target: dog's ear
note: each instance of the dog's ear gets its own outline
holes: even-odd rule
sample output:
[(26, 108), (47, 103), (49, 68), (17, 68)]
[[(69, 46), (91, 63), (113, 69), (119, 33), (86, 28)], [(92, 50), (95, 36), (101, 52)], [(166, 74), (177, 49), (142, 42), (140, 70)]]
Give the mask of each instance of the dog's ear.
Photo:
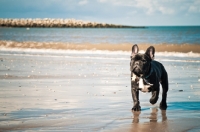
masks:
[(149, 55), (149, 59), (150, 58), (153, 60), (155, 56), (155, 48), (152, 46), (151, 46), (148, 48), (147, 49), (145, 53), (148, 57)]
[(131, 56), (135, 56), (139, 51), (139, 48), (137, 44), (134, 44), (132, 47), (132, 52)]

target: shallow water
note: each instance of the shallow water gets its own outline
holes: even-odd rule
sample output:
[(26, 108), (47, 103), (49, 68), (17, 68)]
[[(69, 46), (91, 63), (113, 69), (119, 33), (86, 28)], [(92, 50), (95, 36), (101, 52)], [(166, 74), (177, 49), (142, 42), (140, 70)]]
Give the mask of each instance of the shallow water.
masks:
[(199, 57), (190, 57), (188, 56), (180, 57), (156, 55), (157, 60), (164, 64), (169, 76), (168, 107), (167, 111), (162, 111), (158, 108), (158, 104), (161, 99), (161, 95), (157, 104), (152, 106), (149, 102), (151, 94), (140, 93), (140, 99), (142, 110), (140, 113), (131, 111), (132, 105), (129, 64), (130, 58), (128, 52), (116, 52), (92, 51), (88, 52), (80, 51), (69, 51), (64, 53), (50, 51), (40, 52), (30, 52), (17, 50), (11, 51), (0, 51), (0, 87), (1, 91), (0, 96), (0, 130), (27, 131), (27, 130), (42, 131), (122, 131), (130, 131), (135, 130), (142, 131), (146, 130), (151, 131), (199, 131), (200, 107), (200, 61)]

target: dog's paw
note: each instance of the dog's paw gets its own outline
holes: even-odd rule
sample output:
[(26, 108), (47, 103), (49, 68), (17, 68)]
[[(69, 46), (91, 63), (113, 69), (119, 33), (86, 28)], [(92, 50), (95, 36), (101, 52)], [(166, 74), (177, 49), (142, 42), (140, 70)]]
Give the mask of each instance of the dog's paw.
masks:
[(166, 110), (167, 108), (167, 103), (165, 102), (161, 102), (160, 105), (160, 109), (162, 110)]
[(152, 96), (149, 101), (151, 104), (155, 104), (158, 100), (158, 92), (157, 91), (153, 91), (152, 94)]
[(137, 105), (133, 107), (132, 110), (135, 111), (141, 111), (141, 109), (140, 105)]

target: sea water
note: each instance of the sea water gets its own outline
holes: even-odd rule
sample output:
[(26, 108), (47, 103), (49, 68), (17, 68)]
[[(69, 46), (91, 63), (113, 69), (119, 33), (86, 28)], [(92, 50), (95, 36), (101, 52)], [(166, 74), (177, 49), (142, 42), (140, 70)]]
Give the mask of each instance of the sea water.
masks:
[(87, 43), (96, 44), (107, 43), (114, 44), (131, 43), (135, 44), (135, 43), (158, 44), (200, 44), (200, 26), (164, 26), (160, 27), (156, 27), (136, 28), (27, 28), (0, 28), (0, 40), (20, 41), (20, 42), (24, 41), (47, 42), (59, 42), (80, 43)]

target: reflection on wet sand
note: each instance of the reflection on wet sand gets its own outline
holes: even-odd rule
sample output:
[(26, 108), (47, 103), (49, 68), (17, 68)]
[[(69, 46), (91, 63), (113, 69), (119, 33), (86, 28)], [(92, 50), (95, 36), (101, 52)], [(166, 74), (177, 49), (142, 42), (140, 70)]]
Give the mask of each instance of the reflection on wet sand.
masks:
[[(132, 111), (133, 117), (132, 126), (129, 131), (155, 131), (153, 132), (158, 131), (169, 131), (168, 128), (168, 123), (167, 119), (166, 110), (158, 110), (158, 108), (151, 108), (151, 113), (146, 116), (143, 115), (148, 113), (143, 113), (143, 111), (141, 112), (136, 111)], [(146, 120), (144, 122), (144, 118), (148, 120)]]
[[(147, 118), (149, 118), (149, 122), (158, 122), (158, 113), (159, 115), (158, 110), (159, 112), (158, 108), (151, 108), (151, 112), (149, 117)], [(140, 118), (143, 118), (141, 117), (140, 116), (141, 112), (139, 111), (132, 111), (133, 115), (133, 123), (140, 123)], [(160, 113), (162, 118), (162, 122), (166, 121), (167, 120), (166, 111), (167, 110), (160, 110)]]
[(133, 115), (133, 121), (131, 122), (135, 123), (139, 123), (139, 117), (141, 113), (140, 111), (132, 111)]

